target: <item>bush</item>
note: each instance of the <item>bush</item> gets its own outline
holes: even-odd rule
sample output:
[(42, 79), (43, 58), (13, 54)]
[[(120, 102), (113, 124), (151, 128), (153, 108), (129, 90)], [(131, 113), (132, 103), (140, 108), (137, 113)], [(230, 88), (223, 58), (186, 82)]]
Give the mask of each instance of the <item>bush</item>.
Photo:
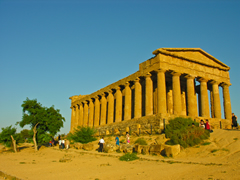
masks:
[(126, 153), (126, 154), (120, 157), (119, 160), (124, 161), (132, 161), (138, 159), (139, 159), (139, 158), (136, 153)]
[(78, 126), (77, 129), (75, 129), (74, 133), (70, 133), (68, 136), (69, 141), (70, 140), (73, 140), (75, 142), (79, 142), (85, 144), (96, 140), (96, 138), (92, 136), (96, 133), (96, 130), (93, 128), (88, 127), (84, 127)]
[[(209, 131), (207, 131), (204, 129), (198, 126), (198, 123), (194, 122), (193, 120), (189, 118), (185, 118), (177, 117), (177, 118), (170, 120), (169, 119), (169, 123), (166, 127), (165, 133), (166, 137), (171, 139), (167, 141), (166, 144), (173, 145), (179, 144), (183, 147), (185, 148), (190, 146), (190, 147), (201, 143), (203, 140), (209, 138), (210, 134)], [(194, 127), (193, 125), (194, 123)]]
[(8, 147), (10, 147), (12, 143), (11, 135), (12, 135), (14, 139), (14, 141), (15, 139), (17, 144), (19, 140), (19, 137), (16, 133), (16, 128), (12, 128), (12, 126), (9, 126), (5, 128), (2, 128), (2, 132), (0, 134), (0, 143), (2, 143)]
[(144, 145), (148, 145), (145, 139), (142, 138), (138, 138), (135, 142), (134, 144)]

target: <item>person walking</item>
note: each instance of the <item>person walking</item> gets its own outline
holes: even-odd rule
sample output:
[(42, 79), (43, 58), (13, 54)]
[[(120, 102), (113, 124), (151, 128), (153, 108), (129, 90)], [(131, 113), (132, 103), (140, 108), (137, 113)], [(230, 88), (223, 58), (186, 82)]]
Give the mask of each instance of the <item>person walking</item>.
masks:
[(103, 152), (104, 142), (105, 144), (104, 138), (103, 136), (99, 141), (99, 152)]

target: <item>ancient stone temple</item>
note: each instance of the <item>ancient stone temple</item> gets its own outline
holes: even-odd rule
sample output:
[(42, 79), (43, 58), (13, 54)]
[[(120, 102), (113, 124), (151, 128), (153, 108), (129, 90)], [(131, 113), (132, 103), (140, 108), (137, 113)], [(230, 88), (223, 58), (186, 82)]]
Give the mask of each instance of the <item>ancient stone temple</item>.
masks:
[[(107, 128), (112, 129), (118, 127), (140, 127), (148, 124), (146, 119), (153, 119), (150, 123), (156, 126), (161, 126), (161, 121), (177, 116), (190, 117), (198, 122), (201, 119), (208, 119), (213, 128), (228, 128), (231, 124), (231, 106), (229, 90), (230, 82), (229, 72), (230, 68), (226, 65), (206, 52), (199, 48), (161, 48), (152, 52), (155, 56), (140, 64), (138, 71), (89, 95), (70, 96), (72, 113), (71, 118), (71, 132), (78, 126), (87, 126), (99, 128)], [(220, 97), (220, 88), (223, 96)], [(224, 115), (221, 114), (223, 109)], [(221, 97), (223, 103), (221, 104)]]

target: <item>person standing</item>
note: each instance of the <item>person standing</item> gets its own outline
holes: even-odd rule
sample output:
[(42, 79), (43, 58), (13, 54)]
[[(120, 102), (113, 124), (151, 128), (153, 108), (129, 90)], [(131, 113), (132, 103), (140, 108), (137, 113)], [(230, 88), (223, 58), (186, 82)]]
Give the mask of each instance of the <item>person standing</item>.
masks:
[(116, 144), (117, 145), (119, 146), (120, 145), (119, 142), (119, 138), (118, 136), (115, 138)]
[(126, 139), (128, 145), (130, 142), (130, 137), (128, 132), (126, 132)]
[(65, 139), (61, 140), (62, 149), (66, 148), (65, 147), (65, 140), (63, 140)]
[(103, 152), (104, 142), (105, 144), (104, 138), (103, 136), (99, 141), (99, 152)]
[(234, 127), (238, 127), (237, 118), (237, 117), (233, 112), (232, 115), (232, 129)]

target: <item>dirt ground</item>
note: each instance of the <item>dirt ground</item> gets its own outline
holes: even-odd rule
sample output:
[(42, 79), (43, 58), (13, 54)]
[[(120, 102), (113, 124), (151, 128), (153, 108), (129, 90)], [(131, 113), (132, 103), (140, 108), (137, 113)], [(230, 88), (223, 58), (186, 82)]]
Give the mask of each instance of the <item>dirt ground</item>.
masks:
[[(181, 153), (174, 158), (167, 158), (162, 156), (144, 155), (138, 155), (141, 159), (127, 162), (118, 160), (123, 153), (100, 153), (96, 151), (89, 151), (79, 150), (72, 148), (68, 150), (61, 150), (56, 147), (42, 147), (38, 152), (34, 152), (34, 149), (31, 144), (23, 144), (19, 153), (7, 152), (0, 152), (0, 169), (2, 176), (0, 173), (0, 180), (4, 174), (12, 175), (7, 178), (10, 179), (39, 180), (47, 180), (54, 179), (63, 180), (70, 179), (77, 180), (81, 179), (85, 180), (131, 180), (140, 179), (157, 180), (162, 179), (166, 180), (177, 179), (230, 179), (228, 180), (240, 179), (240, 130), (214, 130), (210, 137), (208, 145), (202, 145), (181, 150)], [(144, 136), (144, 138), (150, 141), (154, 141), (155, 136)], [(114, 141), (111, 137), (105, 141)], [(132, 143), (134, 141), (132, 136)]]

